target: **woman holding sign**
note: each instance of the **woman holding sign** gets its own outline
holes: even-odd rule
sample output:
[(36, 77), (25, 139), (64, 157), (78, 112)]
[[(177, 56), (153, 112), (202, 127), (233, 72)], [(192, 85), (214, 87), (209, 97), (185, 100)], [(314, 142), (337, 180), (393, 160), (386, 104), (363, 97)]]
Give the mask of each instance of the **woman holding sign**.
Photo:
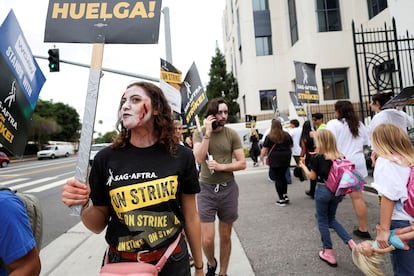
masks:
[(203, 264), (202, 260), (200, 222), (196, 207), (195, 196), (200, 190), (194, 157), (191, 150), (178, 144), (177, 138), (174, 134), (174, 126), (171, 109), (161, 90), (155, 85), (145, 82), (136, 82), (129, 85), (122, 96), (118, 111), (119, 118), (117, 124), (118, 134), (110, 147), (103, 149), (96, 156), (90, 172), (88, 187), (74, 179), (69, 180), (63, 188), (62, 195), (63, 202), (68, 206), (83, 204), (81, 218), (86, 227), (98, 234), (106, 228), (106, 240), (109, 245), (108, 256), (109, 263), (135, 262), (139, 261), (154, 264), (158, 262), (166, 249), (178, 238), (179, 242), (158, 275), (190, 275), (189, 256), (185, 240), (179, 235), (184, 228), (195, 264), (195, 275), (203, 275)]

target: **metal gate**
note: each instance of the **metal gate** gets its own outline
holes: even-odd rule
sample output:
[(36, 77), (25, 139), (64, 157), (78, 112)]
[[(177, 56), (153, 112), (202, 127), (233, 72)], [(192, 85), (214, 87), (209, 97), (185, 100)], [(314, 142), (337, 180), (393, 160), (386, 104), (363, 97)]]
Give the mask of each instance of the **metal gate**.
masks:
[[(413, 58), (414, 60), (414, 38), (409, 36), (408, 31), (402, 37), (397, 34), (395, 19), (393, 17), (392, 22), (392, 26), (390, 29), (385, 23), (383, 29), (363, 29), (362, 24), (359, 31), (355, 29), (355, 25), (352, 21), (352, 26), (356, 67), (358, 86), (360, 101), (360, 112), (361, 118), (373, 117), (372, 116), (369, 106), (371, 96), (378, 93), (393, 91), (395, 96), (400, 92), (402, 88), (413, 85), (414, 81)], [(407, 110), (409, 114), (413, 115), (413, 108), (411, 107)]]

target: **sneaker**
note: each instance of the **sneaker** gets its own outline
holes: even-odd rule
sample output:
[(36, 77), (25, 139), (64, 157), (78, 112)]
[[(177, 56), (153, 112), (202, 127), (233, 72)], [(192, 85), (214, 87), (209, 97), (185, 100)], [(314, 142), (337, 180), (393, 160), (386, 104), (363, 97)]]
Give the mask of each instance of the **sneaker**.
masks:
[(315, 194), (311, 193), (311, 191), (305, 191), (305, 194), (312, 198), (313, 199), (314, 199), (314, 195)]
[(206, 276), (214, 276), (216, 275), (215, 272), (217, 268), (217, 261), (214, 257), (215, 264), (216, 265), (212, 266), (207, 262), (207, 271)]
[(276, 203), (276, 205), (283, 207), (286, 206), (286, 201), (284, 200), (277, 200)]
[(337, 266), (337, 262), (335, 257), (334, 254), (333, 249), (324, 249), (324, 250), (319, 252), (319, 256), (321, 260), (325, 262), (329, 265), (333, 267), (335, 267)]
[(290, 203), (290, 201), (287, 195), (285, 195), (284, 198), (285, 203), (288, 204)]
[(354, 230), (353, 233), (355, 235), (360, 238), (365, 239), (371, 239), (371, 236), (369, 232), (367, 230), (366, 232), (360, 231), (358, 228)]

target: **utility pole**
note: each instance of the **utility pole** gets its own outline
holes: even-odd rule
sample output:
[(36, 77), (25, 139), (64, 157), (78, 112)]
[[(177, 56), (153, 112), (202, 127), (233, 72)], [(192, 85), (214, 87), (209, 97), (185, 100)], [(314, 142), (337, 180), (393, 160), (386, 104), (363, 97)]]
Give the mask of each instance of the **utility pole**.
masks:
[(172, 58), (171, 41), (170, 24), (169, 9), (168, 7), (164, 7), (162, 10), (162, 12), (164, 15), (165, 43), (166, 43), (165, 48), (166, 46), (166, 61), (172, 64)]

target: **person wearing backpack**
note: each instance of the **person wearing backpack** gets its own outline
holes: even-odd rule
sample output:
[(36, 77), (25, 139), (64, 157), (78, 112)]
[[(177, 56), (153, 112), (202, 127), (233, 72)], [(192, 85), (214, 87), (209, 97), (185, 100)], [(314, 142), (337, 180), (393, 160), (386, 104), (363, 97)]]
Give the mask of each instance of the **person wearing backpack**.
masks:
[(41, 266), (40, 258), (36, 246), (36, 242), (32, 232), (30, 222), (23, 203), (14, 192), (7, 189), (0, 190), (0, 219), (1, 223), (0, 232), (0, 276), (13, 275), (31, 276), (40, 274)]
[[(374, 187), (377, 191), (380, 198), (380, 221), (377, 227), (377, 232), (376, 241), (380, 250), (389, 246), (388, 240), (390, 235), (390, 230), (409, 226), (410, 222), (414, 221), (414, 217), (408, 214), (404, 207), (404, 203), (408, 198), (408, 191), (407, 186), (412, 167), (414, 164), (414, 150), (407, 134), (401, 127), (393, 124), (382, 124), (375, 128), (372, 134), (371, 140), (374, 152), (372, 159), (374, 164)], [(409, 250), (396, 249), (391, 252), (391, 259), (394, 275), (413, 275), (414, 269), (414, 240), (408, 241)]]
[[(369, 138), (367, 130), (363, 123), (359, 121), (358, 115), (350, 101), (342, 100), (335, 103), (335, 119), (328, 121), (326, 129), (332, 131), (336, 139), (338, 148), (345, 156), (350, 161), (355, 164), (355, 168), (364, 178), (368, 176), (368, 173), (364, 153), (364, 146), (369, 144)], [(362, 239), (371, 239), (371, 236), (368, 230), (368, 210), (361, 190), (349, 193), (358, 222), (358, 226), (352, 233)]]
[(319, 252), (319, 258), (330, 266), (337, 267), (337, 262), (335, 257), (329, 228), (332, 227), (345, 244), (352, 250), (356, 245), (349, 233), (336, 218), (336, 213), (339, 203), (344, 199), (342, 195), (337, 196), (327, 187), (326, 182), (334, 160), (343, 158), (345, 156), (337, 149), (336, 140), (332, 132), (322, 129), (315, 133), (316, 154), (312, 155), (309, 166), (309, 169), (302, 159), (300, 165), (310, 179), (316, 180), (315, 197), (314, 196), (318, 230), (319, 230), (323, 247), (323, 250)]

